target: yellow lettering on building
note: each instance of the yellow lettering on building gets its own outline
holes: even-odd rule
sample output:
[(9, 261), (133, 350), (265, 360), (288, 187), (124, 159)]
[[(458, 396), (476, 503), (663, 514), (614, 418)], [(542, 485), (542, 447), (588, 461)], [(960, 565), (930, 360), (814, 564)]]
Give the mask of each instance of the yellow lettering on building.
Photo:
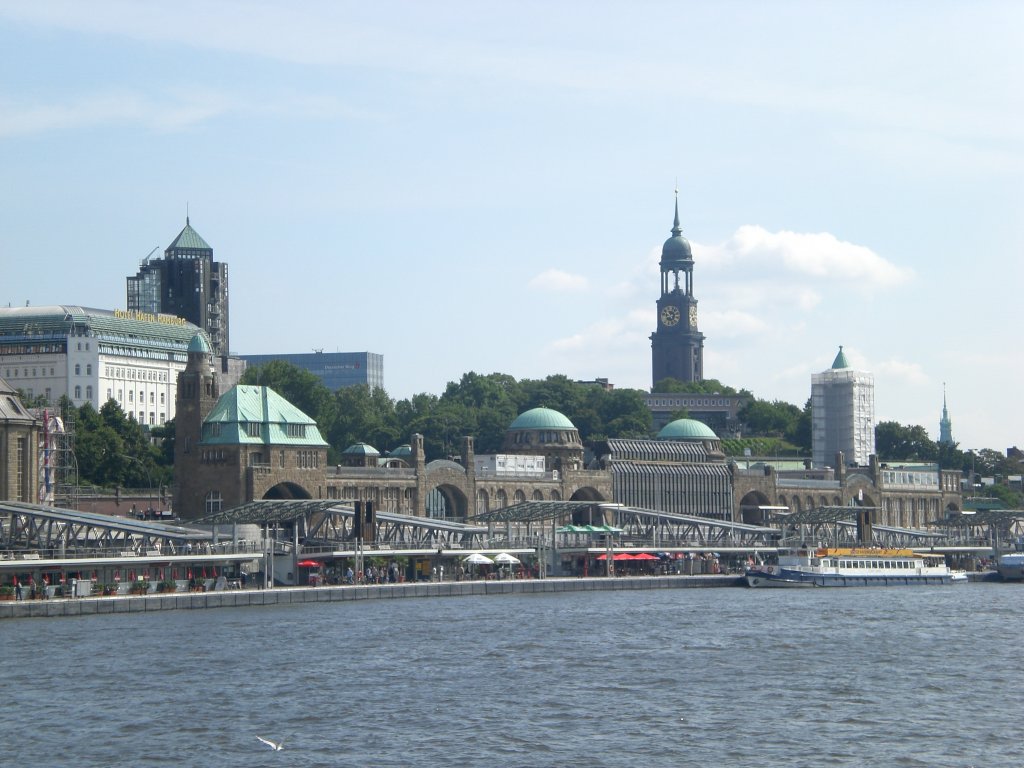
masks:
[(114, 310), (114, 316), (120, 319), (161, 323), (163, 324), (183, 326), (188, 324), (187, 320), (173, 315), (148, 313), (135, 310)]

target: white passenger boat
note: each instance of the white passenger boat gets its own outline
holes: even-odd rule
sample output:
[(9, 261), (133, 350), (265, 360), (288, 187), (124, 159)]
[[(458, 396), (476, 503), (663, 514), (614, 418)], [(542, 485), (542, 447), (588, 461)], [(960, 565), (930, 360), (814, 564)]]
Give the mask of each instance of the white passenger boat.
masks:
[(946, 584), (953, 583), (952, 573), (941, 555), (918, 553), (909, 549), (862, 547), (849, 548), (807, 548), (779, 549), (778, 564), (749, 566), (745, 574), (747, 584), (752, 587), (847, 587)]
[(1024, 580), (1024, 552), (1013, 552), (1004, 554), (1000, 556), (997, 564), (997, 569), (1001, 578), (1005, 581), (1019, 581)]

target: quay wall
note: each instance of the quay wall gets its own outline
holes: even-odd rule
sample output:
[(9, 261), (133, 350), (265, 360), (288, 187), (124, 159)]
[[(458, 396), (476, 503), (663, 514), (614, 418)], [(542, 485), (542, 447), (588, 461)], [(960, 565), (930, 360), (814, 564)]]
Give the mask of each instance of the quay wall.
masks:
[(59, 617), (119, 613), (139, 613), (151, 611), (184, 610), (379, 599), (390, 599), (517, 594), (720, 587), (744, 586), (743, 576), (719, 575), (609, 578), (586, 578), (495, 581), (431, 582), (379, 585), (292, 587), (214, 591), (201, 593), (186, 593), (12, 601), (0, 601), (0, 619)]

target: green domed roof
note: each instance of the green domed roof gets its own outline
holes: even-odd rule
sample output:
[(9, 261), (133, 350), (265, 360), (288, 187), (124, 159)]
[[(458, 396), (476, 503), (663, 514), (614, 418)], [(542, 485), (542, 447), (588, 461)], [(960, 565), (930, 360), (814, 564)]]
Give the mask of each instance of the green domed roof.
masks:
[(187, 350), (189, 354), (193, 353), (210, 354), (212, 353), (210, 345), (203, 333), (196, 333), (189, 343)]
[(370, 445), (362, 442), (358, 442), (350, 446), (343, 451), (343, 455), (379, 456), (379, 451)]
[(509, 430), (548, 429), (576, 429), (570, 420), (558, 411), (542, 407), (538, 407), (526, 411), (518, 416), (510, 425)]
[(411, 456), (412, 452), (411, 446), (408, 444), (404, 444), (397, 447), (389, 453), (389, 456), (394, 457), (400, 457)]
[(668, 424), (658, 433), (657, 438), (661, 440), (691, 440), (718, 439), (717, 435), (705, 424), (696, 420), (682, 418)]
[(692, 254), (691, 247), (687, 239), (682, 237), (678, 211), (678, 190), (675, 206), (674, 224), (672, 230), (672, 236), (664, 242), (660, 266), (662, 270), (683, 269), (692, 261)]

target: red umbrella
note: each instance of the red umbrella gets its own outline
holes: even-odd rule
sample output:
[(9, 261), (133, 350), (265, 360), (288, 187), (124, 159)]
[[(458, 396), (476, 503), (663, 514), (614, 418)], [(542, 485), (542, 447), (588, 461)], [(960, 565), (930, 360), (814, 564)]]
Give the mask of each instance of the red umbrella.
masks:
[(638, 560), (659, 560), (658, 556), (648, 553), (639, 553), (632, 558)]
[(613, 559), (618, 561), (631, 560), (636, 559), (632, 554), (626, 553), (619, 553), (614, 555)]
[(318, 561), (312, 560), (306, 559), (308, 560), (302, 560), (297, 563), (298, 567), (310, 568), (319, 567), (323, 564)]

